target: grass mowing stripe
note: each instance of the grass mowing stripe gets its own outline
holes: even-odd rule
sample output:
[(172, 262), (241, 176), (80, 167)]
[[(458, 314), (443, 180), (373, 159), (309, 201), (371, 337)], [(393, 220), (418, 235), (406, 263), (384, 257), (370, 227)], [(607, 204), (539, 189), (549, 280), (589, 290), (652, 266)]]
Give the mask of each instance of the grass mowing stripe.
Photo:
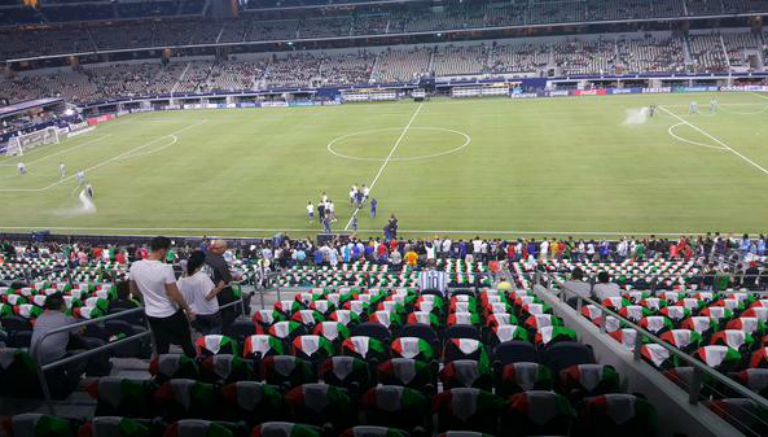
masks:
[(730, 146), (725, 143), (702, 129), (694, 125), (678, 115), (670, 111), (662, 106), (659, 106), (659, 110), (660, 109), (702, 134), (706, 136), (716, 142), (722, 146), (727, 150), (731, 152), (753, 166), (758, 169), (765, 174), (768, 175), (768, 171), (763, 167), (744, 155), (734, 149)]
[[(388, 155), (382, 164), (369, 187), (369, 197), (373, 190), (374, 187), (386, 167), (416, 118), (420, 112), (424, 103), (420, 103), (407, 124), (394, 144)], [(356, 217), (360, 210), (362, 205), (359, 205), (354, 211), (343, 231), (347, 231), (352, 223), (353, 219)]]

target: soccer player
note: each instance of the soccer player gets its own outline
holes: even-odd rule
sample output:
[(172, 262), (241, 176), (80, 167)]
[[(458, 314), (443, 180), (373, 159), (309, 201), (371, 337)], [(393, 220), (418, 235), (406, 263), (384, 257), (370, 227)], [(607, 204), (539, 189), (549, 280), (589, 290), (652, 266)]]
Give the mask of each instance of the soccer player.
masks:
[(335, 206), (332, 200), (329, 200), (326, 208), (327, 208), (328, 211), (332, 222), (336, 222), (337, 220), (335, 212)]
[(357, 232), (358, 230), (358, 218), (356, 214), (352, 216), (352, 222), (351, 224), (353, 232)]
[(17, 169), (20, 175), (24, 175), (27, 173), (27, 169), (26, 165), (22, 162), (19, 162), (17, 165)]
[(376, 218), (377, 214), (378, 207), (378, 203), (376, 199), (372, 197), (370, 204), (370, 210), (371, 218)]
[(370, 189), (365, 185), (363, 185), (363, 190), (362, 188), (363, 194), (363, 200), (365, 200), (369, 197)]
[(314, 221), (314, 207), (311, 201), (308, 201), (306, 208), (308, 216), (308, 219), (310, 223)]
[(327, 204), (328, 200), (328, 196), (327, 196), (326, 192), (322, 192), (321, 197), (321, 201), (323, 204)]
[(94, 196), (94, 193), (92, 185), (89, 182), (85, 187), (85, 192), (89, 199), (93, 200)]
[(719, 104), (718, 103), (717, 99), (714, 98), (710, 100), (709, 105), (709, 112), (713, 114), (717, 112)]
[(353, 185), (353, 187), (351, 191), (349, 192), (350, 204), (351, 207), (355, 206), (356, 195), (357, 189), (356, 191), (356, 186)]
[(655, 104), (651, 104), (649, 108), (649, 115), (652, 119), (654, 117), (656, 112), (657, 107)]
[(59, 168), (60, 178), (63, 179), (66, 177), (66, 168), (64, 163), (60, 163), (59, 166)]
[(689, 105), (689, 114), (698, 114), (698, 106), (696, 101), (692, 101)]
[(82, 170), (81, 170), (76, 173), (76, 179), (78, 184), (81, 185), (85, 184), (86, 180), (85, 176), (85, 172)]

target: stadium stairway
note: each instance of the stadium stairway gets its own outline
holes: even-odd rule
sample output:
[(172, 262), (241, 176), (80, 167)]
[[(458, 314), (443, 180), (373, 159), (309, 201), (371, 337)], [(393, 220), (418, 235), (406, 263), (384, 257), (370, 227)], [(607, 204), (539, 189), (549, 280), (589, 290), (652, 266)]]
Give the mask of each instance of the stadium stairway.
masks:
[(634, 352), (608, 335), (597, 326), (557, 296), (555, 292), (541, 285), (534, 285), (534, 292), (542, 301), (551, 306), (554, 314), (561, 318), (566, 326), (578, 332), (582, 342), (592, 347), (600, 362), (613, 366), (620, 374), (625, 375), (629, 384), (628, 391), (642, 393), (656, 408), (659, 421), (664, 426), (660, 429), (661, 435), (720, 436), (744, 435), (739, 430), (724, 420), (707, 407), (705, 402), (692, 403), (691, 395), (680, 387), (674, 384), (662, 373), (644, 361), (636, 358)]

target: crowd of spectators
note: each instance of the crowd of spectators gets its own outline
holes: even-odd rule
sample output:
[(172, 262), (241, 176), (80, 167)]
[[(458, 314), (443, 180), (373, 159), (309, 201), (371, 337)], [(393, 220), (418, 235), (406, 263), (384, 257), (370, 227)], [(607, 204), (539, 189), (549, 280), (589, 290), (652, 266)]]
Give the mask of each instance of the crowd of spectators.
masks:
[(676, 36), (657, 34), (624, 34), (616, 36), (552, 38), (507, 40), (466, 44), (441, 44), (412, 47), (393, 47), (381, 50), (293, 52), (226, 59), (185, 61), (183, 57), (164, 64), (157, 61), (103, 64), (50, 71), (34, 71), (0, 79), (0, 97), (13, 102), (40, 97), (63, 97), (77, 104), (123, 97), (263, 89), (270, 88), (359, 85), (415, 81), (427, 75), (439, 77), (462, 75), (470, 76), (524, 73), (541, 76), (554, 69), (558, 75), (705, 72), (726, 72), (732, 69), (755, 70), (753, 54), (763, 53), (763, 59), (768, 59), (768, 47), (762, 34), (743, 31)]
[(111, 5), (87, 5), (95, 8), (89, 13), (70, 13), (62, 10), (73, 7), (82, 9), (82, 5), (58, 5), (38, 11), (26, 9), (0, 11), (0, 24), (23, 23), (32, 16), (49, 23), (57, 21), (40, 17), (50, 12), (56, 17), (78, 16), (82, 19), (104, 19), (105, 10), (117, 9), (120, 16), (177, 16), (177, 18), (154, 21), (90, 25), (80, 24), (75, 27), (53, 27), (35, 30), (3, 32), (3, 39), (11, 42), (0, 47), (0, 58), (11, 59), (21, 57), (143, 47), (161, 47), (221, 43), (402, 33), (535, 24), (673, 17), (727, 13), (768, 11), (768, 0), (723, 1), (719, 0), (620, 0), (607, 3), (599, 0), (553, 0), (497, 2), (461, 2), (436, 8), (420, 5), (389, 9), (385, 8), (348, 11), (344, 9), (302, 10), (294, 11), (291, 19), (256, 11), (244, 13), (234, 20), (212, 21), (201, 16), (202, 0), (148, 2), (121, 4), (116, 8)]

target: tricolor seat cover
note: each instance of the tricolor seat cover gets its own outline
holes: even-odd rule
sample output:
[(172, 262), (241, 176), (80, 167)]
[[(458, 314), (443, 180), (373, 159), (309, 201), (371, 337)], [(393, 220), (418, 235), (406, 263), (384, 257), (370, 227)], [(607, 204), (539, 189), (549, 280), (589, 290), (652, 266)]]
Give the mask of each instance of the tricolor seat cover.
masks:
[(535, 390), (550, 390), (553, 386), (553, 376), (551, 370), (547, 367), (537, 363), (527, 362), (508, 363), (503, 369), (501, 375), (501, 386), (498, 388), (499, 394), (508, 395), (524, 391)]
[(198, 356), (204, 356), (220, 354), (226, 354), (237, 355), (238, 353), (237, 343), (232, 339), (226, 336), (220, 335), (207, 335), (198, 339), (195, 344), (196, 346)]
[(155, 357), (150, 363), (149, 371), (152, 376), (162, 381), (175, 378), (187, 378), (194, 379), (198, 377), (199, 371), (197, 361), (183, 354), (162, 354)]
[(486, 390), (490, 390), (492, 386), (491, 370), (490, 367), (474, 360), (454, 360), (444, 366), (439, 375), (445, 389), (461, 387), (470, 388), (478, 388)]
[(246, 358), (254, 358), (259, 359), (273, 355), (284, 355), (285, 351), (284, 344), (280, 339), (264, 334), (258, 334), (247, 337), (244, 344), (243, 355)]
[(319, 312), (312, 310), (301, 310), (294, 313), (291, 317), (291, 321), (299, 323), (307, 327), (313, 327), (320, 322), (325, 321), (323, 315)]
[(298, 386), (302, 384), (316, 381), (315, 373), (310, 363), (305, 360), (292, 356), (280, 355), (268, 357), (261, 361), (261, 369), (260, 373), (265, 382), (276, 385), (286, 385), (293, 387)]
[(560, 374), (560, 384), (566, 394), (578, 393), (588, 396), (607, 393), (620, 392), (620, 382), (618, 373), (612, 366), (599, 364), (579, 364), (562, 370)]
[(335, 352), (335, 348), (331, 342), (324, 337), (316, 335), (303, 335), (295, 338), (292, 343), (294, 356), (309, 360), (322, 359), (332, 356)]
[(324, 361), (320, 368), (319, 374), (325, 383), (349, 388), (362, 389), (367, 389), (372, 383), (370, 370), (367, 363), (361, 359), (349, 356), (333, 356)]
[(381, 360), (387, 355), (385, 346), (382, 342), (373, 338), (366, 336), (353, 336), (343, 341), (342, 346), (342, 354), (355, 356), (364, 360), (376, 359)]
[(406, 324), (411, 325), (419, 324), (423, 324), (431, 326), (434, 328), (440, 327), (440, 319), (434, 313), (421, 311), (415, 311), (408, 314), (406, 320)]
[(392, 428), (376, 426), (355, 426), (357, 427), (350, 428), (341, 433), (339, 437), (408, 437), (411, 435), (407, 432), (402, 430)]
[(323, 437), (323, 429), (319, 427), (308, 425), (298, 424), (287, 422), (267, 422), (256, 426), (252, 432), (251, 437)]
[(80, 437), (150, 437), (151, 435), (149, 428), (143, 424), (131, 419), (117, 416), (103, 416), (99, 417), (95, 417), (80, 430)]
[(545, 326), (537, 329), (535, 336), (535, 344), (540, 345), (546, 345), (562, 341), (577, 341), (577, 335), (574, 330), (560, 326)]
[(391, 385), (407, 387), (423, 390), (428, 386), (436, 388), (436, 376), (433, 371), (433, 368), (428, 363), (408, 358), (392, 358), (378, 365), (376, 370), (379, 383), (386, 385)]
[(575, 417), (575, 413), (568, 400), (563, 396), (554, 392), (550, 391), (533, 390), (519, 393), (512, 396), (509, 401), (509, 410), (513, 415), (509, 419), (514, 419), (515, 414), (524, 417), (537, 426), (543, 426), (556, 420), (565, 418), (565, 422), (568, 423)]
[(68, 420), (62, 418), (34, 413), (25, 413), (13, 416), (10, 420), (11, 429), (14, 436), (45, 437), (61, 436), (64, 437), (74, 437), (76, 434), (74, 427)]
[(350, 331), (346, 326), (338, 322), (332, 321), (324, 321), (315, 326), (312, 334), (322, 336), (332, 342), (345, 339), (350, 336)]
[(221, 391), (223, 400), (231, 407), (234, 407), (241, 411), (252, 413), (262, 412), (265, 410), (272, 412), (279, 412), (283, 406), (283, 397), (281, 392), (273, 386), (254, 381), (239, 381), (224, 386)]
[(702, 339), (700, 334), (692, 330), (686, 329), (674, 329), (663, 333), (660, 337), (662, 340), (679, 348), (682, 349), (686, 348), (692, 345), (698, 345), (701, 343)]
[(493, 328), (493, 333), (496, 342), (501, 343), (509, 341), (517, 340), (524, 341), (530, 341), (528, 331), (516, 325), (498, 325)]
[(279, 321), (270, 326), (266, 333), (276, 338), (283, 340), (287, 340), (298, 334), (298, 333), (304, 329), (302, 324), (294, 321)]
[(741, 354), (737, 351), (726, 346), (720, 345), (710, 345), (699, 348), (693, 355), (709, 366), (717, 368), (724, 367), (730, 369), (737, 365), (741, 358)]
[(169, 425), (163, 437), (234, 437), (233, 432), (223, 425), (218, 423), (205, 420), (195, 419), (184, 419)]
[(432, 346), (426, 341), (420, 338), (414, 337), (401, 337), (394, 340), (391, 345), (391, 354), (393, 358), (407, 358), (416, 359), (421, 361), (430, 362), (434, 360), (436, 354)]
[(713, 335), (710, 341), (710, 344), (715, 345), (723, 345), (735, 350), (738, 351), (743, 347), (749, 350), (755, 343), (754, 337), (741, 330), (727, 329), (718, 332)]
[(200, 365), (202, 381), (216, 383), (228, 383), (243, 380), (248, 380), (253, 379), (254, 374), (251, 361), (247, 360), (235, 355), (215, 355), (204, 358)]

